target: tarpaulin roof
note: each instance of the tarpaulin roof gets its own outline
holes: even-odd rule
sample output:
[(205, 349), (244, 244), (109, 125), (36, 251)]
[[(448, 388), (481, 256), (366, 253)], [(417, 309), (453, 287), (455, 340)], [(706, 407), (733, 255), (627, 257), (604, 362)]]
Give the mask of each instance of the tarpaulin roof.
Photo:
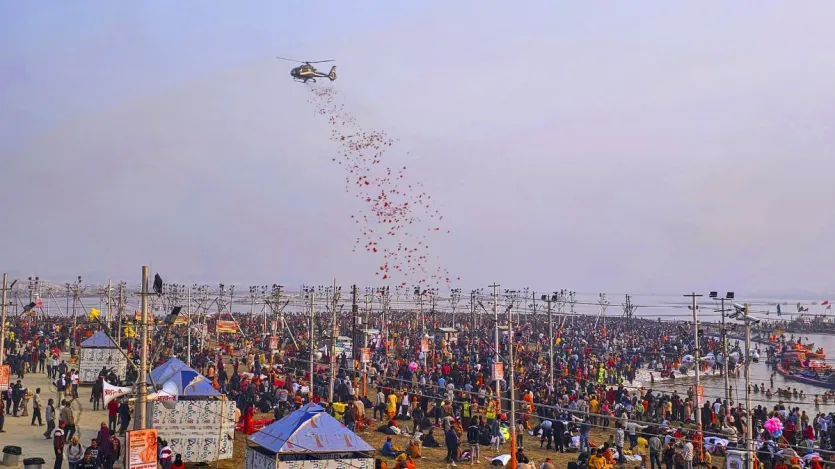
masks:
[(374, 448), (329, 414), (320, 406), (316, 404), (307, 404), (249, 437), (248, 441), (258, 445), (274, 453), (292, 454), (305, 453), (362, 452), (374, 451)]
[(88, 338), (81, 343), (81, 347), (99, 347), (116, 348), (115, 343), (102, 331), (98, 331)]
[(220, 394), (217, 390), (213, 388), (211, 382), (197, 371), (190, 367), (180, 360), (176, 358), (172, 358), (166, 362), (152, 370), (149, 377), (148, 384), (154, 384), (160, 389), (166, 382), (173, 382), (176, 386), (180, 396), (190, 397), (219, 396)]

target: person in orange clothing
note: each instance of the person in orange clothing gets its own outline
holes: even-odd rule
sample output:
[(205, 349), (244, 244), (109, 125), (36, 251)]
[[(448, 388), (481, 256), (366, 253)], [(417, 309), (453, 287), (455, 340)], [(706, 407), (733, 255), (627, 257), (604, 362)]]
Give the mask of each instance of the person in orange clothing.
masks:
[(604, 459), (606, 466), (610, 467), (614, 465), (616, 462), (615, 458), (614, 458), (612, 450), (608, 441), (604, 445), (602, 452), (602, 458)]
[(702, 425), (697, 423), (695, 431), (692, 432), (691, 437), (692, 443), (694, 447), (694, 453), (695, 459), (697, 463), (703, 463), (705, 458), (704, 455), (704, 436), (702, 432)]
[(254, 405), (250, 404), (247, 408), (244, 415), (244, 430), (245, 434), (250, 435), (255, 432), (254, 427), (253, 421), (254, 415)]

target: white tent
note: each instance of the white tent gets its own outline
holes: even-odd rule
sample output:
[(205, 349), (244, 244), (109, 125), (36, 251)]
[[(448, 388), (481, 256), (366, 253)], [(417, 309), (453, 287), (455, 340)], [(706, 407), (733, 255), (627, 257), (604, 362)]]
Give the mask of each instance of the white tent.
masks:
[(123, 353), (119, 350), (114, 341), (103, 332), (99, 331), (81, 343), (81, 347), (79, 361), (79, 372), (80, 382), (86, 384), (90, 384), (95, 382), (103, 368), (113, 371), (120, 380), (124, 380), (126, 376), (127, 360)]

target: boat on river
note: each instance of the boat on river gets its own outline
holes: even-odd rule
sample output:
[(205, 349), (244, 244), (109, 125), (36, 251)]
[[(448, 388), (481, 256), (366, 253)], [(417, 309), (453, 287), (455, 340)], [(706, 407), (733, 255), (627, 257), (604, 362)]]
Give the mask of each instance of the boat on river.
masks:
[(783, 363), (778, 363), (776, 367), (776, 372), (788, 379), (814, 386), (821, 387), (828, 389), (835, 389), (835, 374), (831, 369), (827, 369), (822, 374), (807, 367), (798, 369), (787, 369)]
[(825, 350), (824, 352), (823, 348), (819, 348), (813, 352), (811, 348), (809, 348), (804, 352), (806, 356), (807, 357), (811, 359), (825, 359), (826, 357)]

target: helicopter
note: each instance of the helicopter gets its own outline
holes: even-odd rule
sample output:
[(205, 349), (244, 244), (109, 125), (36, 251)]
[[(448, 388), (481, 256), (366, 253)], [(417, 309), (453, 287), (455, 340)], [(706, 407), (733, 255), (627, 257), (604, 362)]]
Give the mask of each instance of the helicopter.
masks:
[(301, 65), (292, 69), (290, 73), (294, 80), (295, 81), (305, 83), (310, 80), (311, 81), (316, 82), (316, 78), (327, 78), (333, 81), (337, 78), (336, 71), (336, 66), (332, 66), (328, 74), (317, 71), (315, 67), (311, 64), (333, 62), (333, 60), (313, 61), (302, 61), (280, 57), (276, 57), (277, 59), (301, 63)]

